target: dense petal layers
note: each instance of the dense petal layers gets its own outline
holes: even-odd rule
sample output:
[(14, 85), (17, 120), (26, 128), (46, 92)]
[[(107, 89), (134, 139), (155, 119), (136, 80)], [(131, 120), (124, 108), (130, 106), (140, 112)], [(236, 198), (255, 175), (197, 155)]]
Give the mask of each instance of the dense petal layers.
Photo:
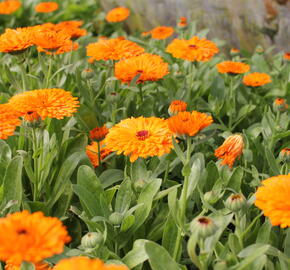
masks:
[(106, 20), (109, 22), (119, 22), (123, 21), (128, 18), (128, 17), (130, 14), (130, 10), (128, 8), (124, 7), (118, 7), (109, 11), (106, 16)]
[(35, 11), (39, 13), (47, 13), (52, 12), (58, 9), (58, 3), (54, 2), (43, 2), (39, 3), (39, 4), (35, 6)]
[(156, 27), (150, 31), (152, 38), (156, 39), (161, 40), (165, 39), (173, 35), (174, 31), (174, 28), (165, 26), (158, 26), (160, 27)]
[(168, 109), (168, 111), (170, 115), (174, 115), (180, 112), (185, 111), (186, 111), (187, 107), (187, 103), (181, 100), (176, 100), (172, 101)]
[(217, 68), (219, 73), (236, 74), (242, 74), (247, 72), (250, 70), (250, 66), (244, 63), (240, 62), (229, 61), (225, 61), (216, 65)]
[(21, 6), (21, 2), (17, 0), (6, 0), (8, 1), (4, 1), (0, 2), (0, 14), (5, 14), (7, 15), (12, 13), (18, 10)]
[(7, 139), (8, 137), (13, 135), (15, 130), (17, 126), (19, 126), (21, 122), (20, 122), (19, 118), (20, 114), (16, 111), (15, 112), (14, 107), (8, 104), (0, 104), (0, 139)]
[[(97, 142), (93, 142), (89, 145), (86, 148), (86, 153), (89, 158), (91, 162), (94, 167), (98, 167), (100, 165), (100, 161), (101, 161), (111, 153), (112, 151), (106, 147), (103, 141), (101, 141), (99, 146)], [(99, 153), (99, 148), (100, 146), (100, 156)]]
[(248, 86), (252, 87), (256, 87), (261, 86), (266, 84), (271, 83), (271, 78), (268, 74), (264, 73), (261, 73), (255, 72), (247, 75), (243, 78), (243, 83)]

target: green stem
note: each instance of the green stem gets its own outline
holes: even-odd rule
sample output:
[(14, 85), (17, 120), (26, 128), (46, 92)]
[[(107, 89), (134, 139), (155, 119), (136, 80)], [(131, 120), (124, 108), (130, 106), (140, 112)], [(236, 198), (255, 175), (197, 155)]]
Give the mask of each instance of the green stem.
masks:
[(236, 109), (236, 101), (234, 93), (233, 79), (231, 76), (229, 79), (229, 101), (228, 105), (229, 113), (229, 127), (231, 131), (232, 129), (233, 120), (234, 116), (234, 113)]
[(138, 85), (139, 87), (138, 86), (139, 90), (139, 96), (140, 94), (141, 103), (143, 103), (143, 94), (142, 85), (141, 83)]
[(46, 75), (45, 86), (44, 88), (48, 88), (49, 84), (49, 82), (52, 70), (52, 60), (53, 56), (50, 56), (49, 59), (49, 63), (48, 70)]

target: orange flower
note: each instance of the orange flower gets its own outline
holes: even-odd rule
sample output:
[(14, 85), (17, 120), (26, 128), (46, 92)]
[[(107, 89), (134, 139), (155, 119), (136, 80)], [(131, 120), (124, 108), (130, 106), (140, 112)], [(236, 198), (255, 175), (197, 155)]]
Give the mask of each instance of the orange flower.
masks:
[(7, 15), (12, 13), (19, 9), (21, 5), (21, 2), (17, 0), (5, 0), (2, 2), (0, 2), (0, 14), (5, 14)]
[(198, 111), (187, 112), (183, 111), (185, 112), (179, 112), (178, 114), (171, 117), (167, 120), (168, 122), (169, 129), (175, 134), (180, 137), (184, 135), (193, 136), (195, 135), (203, 129), (210, 125), (213, 121), (212, 117), (206, 114), (207, 113), (196, 112)]
[(241, 135), (237, 134), (236, 135), (232, 135), (228, 137), (220, 147), (215, 150), (215, 156), (223, 160), (221, 164), (223, 165), (227, 165), (230, 167), (232, 167), (236, 159), (240, 157), (242, 153), (244, 146), (243, 139)]
[(29, 111), (22, 117), (27, 121), (30, 122), (35, 122), (40, 120), (40, 117), (37, 112)]
[(273, 106), (275, 110), (283, 112), (287, 110), (289, 106), (288, 105), (285, 99), (281, 98), (276, 98), (274, 102)]
[(172, 142), (172, 135), (170, 131), (167, 126), (167, 122), (163, 119), (154, 117), (144, 118), (146, 117), (141, 117), (135, 118), (131, 117), (122, 121), (110, 129), (109, 132), (104, 141), (106, 147), (112, 151), (117, 151), (118, 155), (122, 153), (127, 156), (130, 156), (130, 161), (133, 162), (139, 157), (146, 158), (150, 156), (161, 156), (165, 154), (170, 152), (171, 148), (173, 147)]
[(289, 162), (290, 160), (290, 148), (283, 148), (280, 152), (280, 158), (284, 160)]
[(43, 89), (28, 91), (18, 94), (12, 97), (9, 102), (13, 107), (23, 115), (29, 113), (36, 112), (41, 118), (43, 120), (48, 117), (49, 118), (63, 119), (66, 116), (70, 116), (78, 110), (76, 109), (79, 105), (77, 98), (72, 96), (70, 92), (62, 89), (52, 88), (54, 89)]
[(290, 174), (286, 175), (280, 175), (272, 177), (262, 181), (262, 186), (257, 189), (255, 205), (263, 211), (264, 215), (269, 218), (273, 226), (278, 226), (279, 224), (281, 228), (290, 227), (290, 204), (289, 200), (290, 194)]
[(231, 75), (233, 75), (245, 73), (249, 71), (250, 70), (250, 66), (246, 64), (241, 62), (225, 61), (216, 65), (217, 68), (219, 73), (227, 73)]
[(161, 40), (165, 39), (169, 37), (174, 34), (174, 29), (171, 27), (163, 26), (159, 26), (161, 27), (156, 27), (150, 31), (151, 33), (152, 38), (156, 39)]
[(0, 260), (12, 262), (16, 265), (20, 265), (24, 261), (33, 263), (37, 263), (53, 255), (63, 253), (64, 244), (70, 241), (70, 238), (65, 228), (57, 218), (45, 217), (42, 212), (36, 212), (32, 214), (25, 210), (25, 211), (12, 214), (0, 219)]
[(41, 13), (47, 13), (52, 12), (58, 9), (58, 3), (54, 2), (43, 2), (36, 5), (35, 10), (36, 12)]
[(290, 52), (285, 52), (283, 57), (284, 57), (285, 60), (290, 60)]
[(97, 61), (102, 60), (119, 60), (124, 58), (128, 58), (142, 54), (145, 50), (141, 47), (135, 43), (131, 41), (118, 38), (113, 38), (115, 39), (102, 39), (95, 43), (92, 43), (87, 46), (87, 56), (90, 56), (92, 61), (95, 60)]
[(126, 59), (123, 60), (115, 64), (115, 76), (120, 80), (125, 83), (130, 83), (133, 78), (140, 74), (140, 76), (137, 81), (137, 83), (141, 83), (147, 81), (156, 81), (162, 78), (169, 73), (168, 68), (168, 64), (164, 62), (162, 58), (158, 55), (148, 54), (150, 53), (144, 53), (144, 54)]
[(54, 268), (54, 270), (68, 270), (75, 269), (84, 270), (88, 269), (93, 270), (130, 270), (124, 265), (106, 265), (99, 259), (92, 259), (85, 257), (72, 257), (70, 258), (61, 260)]
[(70, 41), (72, 40), (67, 40), (69, 41), (64, 45), (58, 48), (58, 49), (54, 51), (50, 51), (41, 47), (37, 47), (37, 50), (40, 52), (44, 52), (48, 55), (57, 55), (62, 54), (68, 52), (77, 50), (79, 47), (78, 43), (74, 42)]
[[(99, 147), (97, 142), (92, 142), (91, 144), (86, 147), (86, 153), (89, 158), (91, 162), (94, 167), (98, 167), (99, 165), (99, 154), (98, 156), (99, 151)], [(100, 160), (102, 160), (108, 156), (112, 151), (111, 151), (105, 146), (104, 141), (101, 141), (100, 144)]]
[(211, 59), (215, 54), (219, 52), (219, 50), (215, 44), (215, 43), (211, 41), (204, 38), (200, 39), (199, 37), (195, 36), (190, 39), (191, 40), (179, 39), (174, 39), (167, 47), (166, 52), (170, 53), (174, 56), (173, 57), (191, 61), (207, 61)]
[(187, 26), (187, 18), (185, 17), (180, 17), (179, 21), (177, 25), (178, 27), (182, 28)]
[(130, 14), (130, 10), (128, 8), (124, 7), (118, 7), (109, 11), (106, 16), (106, 20), (109, 22), (119, 22), (123, 21), (128, 18), (128, 17)]
[(7, 139), (8, 137), (13, 135), (15, 130), (17, 126), (19, 126), (21, 122), (20, 123), (19, 116), (20, 116), (19, 113), (14, 110), (14, 107), (8, 104), (0, 104), (0, 139)]
[(240, 50), (236, 48), (232, 48), (230, 51), (231, 54), (236, 54), (240, 52)]
[(90, 133), (90, 139), (94, 140), (94, 139), (98, 141), (103, 140), (107, 134), (108, 134), (109, 130), (106, 126), (106, 125), (101, 126), (103, 127), (98, 127), (98, 126), (91, 130)]
[(179, 100), (176, 100), (172, 101), (169, 107), (168, 111), (170, 115), (175, 115), (179, 112), (186, 111), (187, 105), (188, 104), (183, 101)]
[(20, 52), (31, 46), (32, 46), (31, 37), (31, 32), (29, 28), (25, 28), (9, 29), (9, 28), (4, 31), (6, 32), (1, 35), (0, 36), (0, 52), (11, 53), (16, 52)]
[[(41, 263), (37, 263), (33, 266), (35, 266), (35, 270), (49, 270), (53, 269), (49, 266), (50, 265), (44, 262), (39, 262)], [(6, 270), (21, 270), (21, 267), (18, 265), (14, 265), (14, 264), (10, 262), (6, 262), (5, 269)]]
[(268, 74), (264, 73), (261, 73), (255, 72), (250, 74), (249, 74), (244, 77), (243, 79), (243, 83), (248, 86), (252, 87), (256, 87), (261, 86), (266, 84), (271, 83), (271, 78)]
[(147, 37), (151, 35), (151, 31), (145, 31), (141, 33), (142, 38), (143, 37)]
[(55, 31), (63, 31), (70, 35), (71, 38), (74, 39), (78, 38), (87, 34), (87, 31), (84, 29), (78, 28), (84, 23), (81, 21), (64, 21), (55, 25)]

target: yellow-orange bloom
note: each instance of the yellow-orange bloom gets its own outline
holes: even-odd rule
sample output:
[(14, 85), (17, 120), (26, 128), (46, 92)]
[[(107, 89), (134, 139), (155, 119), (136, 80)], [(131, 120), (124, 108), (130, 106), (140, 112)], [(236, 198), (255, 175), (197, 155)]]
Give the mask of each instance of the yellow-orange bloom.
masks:
[(289, 107), (285, 99), (281, 98), (276, 98), (273, 105), (274, 109), (282, 112), (286, 111)]
[(242, 153), (244, 146), (243, 138), (241, 135), (237, 134), (236, 135), (232, 135), (228, 137), (220, 147), (215, 150), (215, 156), (222, 160), (221, 164), (223, 165), (227, 165), (230, 167), (232, 167), (236, 159), (240, 157)]
[(66, 44), (60, 47), (56, 50), (53, 50), (51, 51), (38, 46), (37, 49), (39, 52), (43, 52), (47, 54), (48, 55), (57, 55), (62, 54), (68, 52), (77, 50), (79, 48), (79, 44), (70, 40), (68, 40)]
[(172, 132), (178, 136), (188, 135), (189, 136), (193, 136), (195, 135), (203, 129), (210, 125), (213, 121), (212, 117), (211, 116), (204, 113), (199, 112), (195, 111), (190, 112), (182, 111), (184, 112), (179, 112), (178, 114), (171, 117), (167, 120), (169, 128)]
[(240, 50), (236, 48), (232, 48), (230, 51), (230, 53), (235, 54), (239, 53), (240, 51)]
[(216, 65), (217, 68), (219, 73), (225, 73), (230, 74), (232, 75), (245, 73), (249, 71), (250, 70), (250, 66), (246, 64), (241, 62), (225, 61)]
[(178, 27), (182, 28), (187, 26), (187, 18), (185, 17), (180, 17), (179, 21), (177, 25)]
[(84, 29), (78, 28), (84, 23), (81, 21), (64, 21), (55, 25), (55, 31), (63, 31), (70, 35), (71, 38), (74, 39), (78, 38), (87, 34), (87, 31)]
[(73, 258), (64, 259), (57, 263), (57, 265), (52, 269), (57, 270), (71, 270), (73, 269), (84, 270), (88, 269), (93, 270), (130, 270), (124, 265), (106, 265), (99, 259), (92, 259), (85, 257), (71, 257)]
[(106, 20), (109, 22), (119, 22), (123, 21), (128, 18), (128, 17), (130, 14), (130, 10), (128, 8), (124, 7), (118, 7), (109, 11), (106, 16)]
[(134, 42), (128, 40), (117, 38), (113, 38), (115, 39), (102, 39), (95, 43), (92, 43), (87, 46), (87, 56), (91, 56), (91, 61), (97, 60), (95, 61), (104, 60), (119, 60), (124, 58), (128, 58), (142, 54), (145, 50)]
[(215, 43), (211, 41), (204, 38), (200, 39), (199, 37), (195, 36), (190, 39), (191, 40), (179, 39), (175, 39), (167, 46), (166, 51), (167, 52), (173, 55), (173, 57), (191, 61), (206, 61), (210, 60), (213, 56), (219, 52), (219, 50), (215, 44)]
[(31, 215), (28, 211), (24, 211), (8, 215), (7, 217), (0, 219), (0, 260), (12, 262), (16, 265), (20, 265), (24, 261), (33, 263), (37, 263), (53, 255), (63, 253), (64, 244), (70, 241), (70, 238), (65, 228), (57, 218), (45, 217), (42, 212), (36, 212)]
[(5, 14), (7, 15), (12, 13), (16, 11), (20, 8), (21, 4), (21, 2), (17, 0), (6, 0), (1, 2), (0, 3), (0, 14)]
[[(34, 264), (35, 268), (35, 270), (49, 270), (53, 269), (49, 266), (50, 265), (44, 262), (41, 262), (39, 263)], [(14, 264), (10, 262), (6, 262), (5, 269), (6, 270), (21, 270), (21, 266), (17, 265)]]
[(115, 76), (120, 80), (125, 83), (130, 83), (139, 73), (140, 75), (136, 83), (141, 83), (147, 81), (156, 81), (162, 78), (169, 73), (168, 68), (168, 64), (164, 62), (162, 58), (158, 55), (148, 54), (150, 53), (144, 53), (144, 54), (126, 59), (123, 60), (115, 64)]
[(179, 100), (176, 100), (172, 101), (169, 107), (168, 111), (170, 115), (174, 115), (180, 112), (186, 111), (187, 107), (187, 103), (183, 101)]
[(161, 40), (165, 39), (173, 35), (174, 31), (175, 30), (171, 27), (163, 26), (159, 26), (161, 27), (156, 27), (150, 31), (151, 33), (152, 38), (156, 39)]
[(290, 60), (290, 52), (285, 52), (283, 56), (285, 58), (283, 59)]
[(151, 31), (145, 31), (141, 33), (142, 38), (143, 37), (147, 37), (151, 35)]
[(18, 111), (23, 115), (27, 114), (29, 112), (31, 113), (36, 112), (43, 120), (48, 117), (51, 118), (62, 119), (67, 116), (72, 116), (72, 114), (76, 112), (79, 105), (77, 98), (72, 96), (71, 92), (60, 89), (54, 88), (52, 89), (43, 89), (28, 91), (18, 94), (14, 96), (9, 100), (9, 104), (11, 105)]
[(20, 116), (19, 113), (14, 110), (14, 107), (8, 104), (0, 104), (0, 139), (7, 139), (8, 137), (13, 135), (15, 130), (17, 126), (19, 126), (21, 122), (20, 123), (19, 116)]
[(35, 6), (35, 11), (39, 13), (47, 13), (52, 12), (58, 9), (58, 3), (54, 2), (43, 2), (39, 3), (39, 4)]
[[(98, 167), (100, 165), (99, 162), (99, 150), (98, 143), (96, 142), (92, 142), (91, 144), (86, 147), (86, 153), (89, 158), (91, 162), (94, 167)], [(104, 141), (100, 141), (100, 159), (101, 161), (111, 153), (112, 151), (107, 148), (104, 143)]]
[(261, 73), (255, 72), (247, 75), (243, 78), (243, 83), (248, 86), (252, 87), (256, 87), (261, 86), (266, 84), (271, 83), (271, 78), (268, 74), (264, 73)]
[(172, 142), (172, 134), (168, 128), (167, 123), (164, 119), (153, 117), (146, 118), (142, 117), (135, 118), (131, 117), (122, 121), (110, 129), (104, 141), (106, 145), (106, 147), (112, 151), (117, 151), (118, 155), (122, 153), (127, 156), (130, 156), (130, 161), (133, 162), (139, 157), (146, 158), (150, 156), (161, 156), (165, 154), (170, 152), (171, 148), (173, 147)]
[(6, 29), (4, 34), (0, 35), (0, 52), (9, 53), (22, 51), (31, 46), (32, 46), (31, 36), (31, 32), (29, 28), (19, 28), (15, 29)]
[(262, 186), (258, 188), (256, 194), (255, 193), (256, 198), (255, 205), (263, 211), (264, 216), (269, 218), (273, 226), (278, 226), (279, 224), (281, 228), (290, 227), (290, 203), (289, 199), (290, 195), (290, 174), (286, 175), (280, 175), (272, 177), (262, 181)]
[(290, 148), (283, 148), (280, 152), (280, 158), (284, 160), (289, 162), (290, 160)]
[(106, 126), (107, 125), (102, 125), (104, 126), (98, 127), (98, 126), (91, 130), (90, 133), (90, 139), (99, 141), (104, 139), (107, 134), (108, 134), (109, 130)]

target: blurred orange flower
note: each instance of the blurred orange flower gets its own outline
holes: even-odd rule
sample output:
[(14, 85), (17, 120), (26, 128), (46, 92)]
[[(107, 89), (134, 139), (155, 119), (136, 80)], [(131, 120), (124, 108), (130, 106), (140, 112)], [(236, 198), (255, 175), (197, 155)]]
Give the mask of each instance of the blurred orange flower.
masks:
[(0, 14), (5, 14), (7, 15), (12, 13), (19, 9), (21, 5), (21, 2), (17, 0), (5, 0), (1, 2), (0, 3)]
[(70, 241), (70, 238), (63, 224), (57, 218), (49, 217), (45, 217), (42, 212), (36, 212), (32, 214), (25, 210), (25, 211), (12, 214), (0, 219), (0, 260), (12, 262), (16, 265), (20, 265), (24, 261), (34, 263), (38, 263), (44, 259), (63, 252), (64, 244)]
[(108, 134), (109, 130), (106, 126), (107, 125), (102, 125), (104, 126), (98, 127), (98, 126), (91, 130), (90, 133), (90, 139), (94, 140), (94, 139), (98, 141), (103, 140), (107, 134)]
[(172, 27), (162, 26), (158, 26), (160, 27), (156, 27), (150, 31), (151, 33), (152, 38), (156, 39), (161, 40), (165, 39), (169, 37), (174, 34), (174, 29)]
[(175, 100), (173, 101), (172, 101), (169, 107), (168, 111), (170, 115), (174, 115), (178, 113), (179, 112), (186, 111), (187, 105), (187, 103), (183, 101), (179, 100)]
[(274, 109), (275, 109), (282, 112), (286, 111), (288, 108), (289, 107), (285, 99), (281, 98), (276, 98), (274, 102)]
[(283, 57), (285, 58), (283, 59), (290, 60), (290, 52), (285, 52)]
[(52, 12), (58, 9), (58, 3), (54, 2), (43, 2), (39, 3), (39, 4), (35, 6), (35, 11), (39, 13), (47, 13)]
[(250, 66), (246, 64), (241, 62), (225, 61), (216, 65), (217, 68), (219, 73), (225, 73), (230, 74), (232, 75), (245, 73), (249, 71), (250, 70)]
[(166, 51), (166, 52), (170, 53), (174, 56), (173, 57), (191, 61), (206, 61), (210, 60), (213, 56), (219, 52), (219, 50), (215, 44), (215, 43), (211, 41), (204, 38), (200, 39), (199, 37), (195, 36), (190, 39), (191, 40), (179, 39), (175, 39), (167, 46)]
[(122, 121), (111, 128), (104, 141), (106, 147), (112, 151), (117, 151), (118, 155), (122, 153), (126, 156), (130, 156), (130, 161), (133, 162), (139, 157), (146, 158), (150, 156), (161, 156), (167, 153), (169, 153), (173, 146), (172, 143), (172, 134), (168, 128), (167, 123), (164, 119), (153, 117), (146, 118), (142, 117), (135, 118), (131, 117)]
[(43, 47), (38, 46), (37, 49), (40, 52), (44, 52), (48, 55), (57, 55), (62, 54), (68, 52), (77, 50), (79, 48), (79, 44), (70, 40), (68, 40), (65, 45), (64, 45), (60, 47), (56, 50), (51, 51), (46, 49), (41, 48)]
[(289, 200), (290, 192), (290, 174), (286, 175), (280, 175), (272, 177), (262, 181), (262, 186), (258, 187), (257, 191), (255, 195), (256, 198), (255, 205), (263, 211), (264, 216), (269, 218), (273, 226), (278, 226), (278, 225), (282, 228), (290, 227), (290, 204)]
[(228, 137), (220, 147), (215, 150), (215, 156), (223, 160), (221, 164), (223, 165), (227, 165), (230, 167), (232, 167), (236, 159), (240, 157), (242, 153), (244, 147), (243, 138), (241, 135), (237, 134), (236, 135), (232, 135)]
[(169, 73), (168, 68), (168, 64), (164, 62), (162, 58), (158, 55), (149, 54), (148, 52), (143, 54), (123, 60), (115, 64), (115, 76), (120, 80), (125, 83), (130, 83), (139, 73), (140, 75), (136, 83), (141, 83), (147, 81), (156, 81), (162, 78)]
[[(92, 142), (91, 144), (86, 147), (86, 153), (89, 158), (91, 162), (94, 167), (98, 167), (99, 165), (99, 147), (97, 142)], [(109, 155), (112, 151), (110, 150), (105, 146), (104, 141), (100, 141), (100, 160), (102, 160)]]
[(179, 21), (177, 25), (178, 27), (182, 28), (187, 26), (187, 18), (185, 17), (180, 17)]
[(55, 25), (55, 31), (63, 31), (70, 35), (70, 38), (73, 39), (80, 38), (78, 37), (85, 36), (87, 33), (88, 32), (84, 29), (78, 28), (84, 23), (81, 21), (64, 21)]
[(249, 74), (244, 77), (243, 79), (243, 83), (248, 86), (252, 87), (256, 87), (261, 86), (266, 84), (271, 83), (271, 78), (268, 74), (264, 73), (261, 73), (255, 72), (250, 74)]
[(119, 22), (123, 21), (128, 18), (128, 17), (130, 14), (130, 10), (128, 8), (124, 7), (118, 7), (109, 11), (106, 16), (106, 20), (109, 22)]
[[(49, 266), (50, 265), (44, 262), (40, 262), (35, 264), (34, 263), (35, 270), (51, 270), (53, 269)], [(5, 269), (6, 270), (21, 270), (21, 266), (17, 265), (14, 264), (10, 262), (6, 262)]]
[(175, 134), (180, 137), (184, 135), (193, 136), (195, 135), (203, 129), (210, 125), (213, 121), (212, 117), (209, 115), (196, 111), (189, 112), (185, 111), (181, 112), (178, 113), (178, 114), (171, 117), (167, 120), (169, 129)]
[(87, 46), (87, 56), (91, 56), (90, 60), (92, 61), (97, 60), (95, 61), (104, 60), (119, 60), (124, 58), (128, 58), (142, 54), (145, 50), (134, 42), (128, 40), (117, 38), (113, 38), (115, 39), (102, 39), (95, 43), (92, 43)]
[(240, 51), (240, 50), (236, 48), (232, 48), (230, 51), (230, 53), (235, 54), (239, 53)]

